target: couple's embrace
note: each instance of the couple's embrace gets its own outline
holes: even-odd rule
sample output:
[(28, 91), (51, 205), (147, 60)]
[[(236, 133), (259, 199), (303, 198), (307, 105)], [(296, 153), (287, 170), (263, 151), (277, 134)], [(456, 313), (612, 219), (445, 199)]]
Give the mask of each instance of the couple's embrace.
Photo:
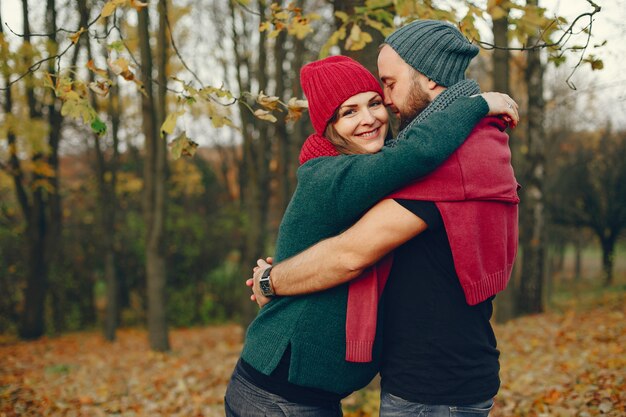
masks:
[[(297, 187), (280, 226), (273, 266), (260, 259), (249, 283), (262, 310), (249, 327), (242, 352), (225, 395), (226, 416), (342, 416), (340, 399), (367, 385), (379, 371), (381, 375), (381, 416), (487, 416), (499, 387), (499, 354), (490, 321), (493, 297), (507, 285), (517, 247), (517, 184), (513, 172), (505, 127), (518, 123), (517, 103), (501, 93), (480, 93), (476, 82), (465, 79), (466, 68), (478, 51), (454, 26), (439, 21), (417, 20), (388, 36), (378, 56), (378, 72), (384, 88), (363, 66), (345, 56), (334, 56), (305, 65), (300, 73), (314, 131), (301, 148)], [(401, 119), (399, 137), (391, 139), (386, 105)]]

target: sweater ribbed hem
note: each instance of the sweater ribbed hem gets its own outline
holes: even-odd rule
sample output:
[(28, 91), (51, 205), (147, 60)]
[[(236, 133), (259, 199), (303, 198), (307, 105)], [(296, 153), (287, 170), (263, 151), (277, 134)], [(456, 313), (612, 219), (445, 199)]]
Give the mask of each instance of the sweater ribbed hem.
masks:
[(354, 362), (363, 363), (372, 361), (373, 340), (346, 340), (346, 361), (350, 362)]
[(485, 275), (481, 281), (470, 284), (462, 281), (462, 285), (468, 305), (475, 305), (504, 290), (507, 285), (513, 265), (509, 264), (507, 269), (496, 272), (491, 274)]

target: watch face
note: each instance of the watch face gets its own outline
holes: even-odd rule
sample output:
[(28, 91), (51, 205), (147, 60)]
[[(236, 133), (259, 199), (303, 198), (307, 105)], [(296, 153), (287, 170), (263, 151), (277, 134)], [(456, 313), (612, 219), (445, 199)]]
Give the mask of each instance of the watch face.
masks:
[(264, 296), (269, 296), (273, 295), (269, 281), (269, 279), (264, 279), (266, 280), (260, 280), (259, 283), (261, 291)]

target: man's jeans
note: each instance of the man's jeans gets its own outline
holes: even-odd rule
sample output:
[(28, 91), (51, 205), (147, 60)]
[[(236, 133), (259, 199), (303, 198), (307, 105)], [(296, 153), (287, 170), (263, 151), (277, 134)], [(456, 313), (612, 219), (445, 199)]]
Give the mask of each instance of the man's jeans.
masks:
[(325, 407), (320, 407), (304, 405), (290, 402), (284, 398), (266, 391), (256, 386), (248, 381), (235, 370), (232, 376), (227, 389), (225, 397), (225, 411), (227, 417), (339, 417), (343, 416), (340, 402), (333, 406)]
[(380, 417), (487, 417), (493, 406), (493, 401), (492, 399), (479, 403), (465, 406), (428, 405), (411, 402), (385, 392), (381, 392), (381, 396)]

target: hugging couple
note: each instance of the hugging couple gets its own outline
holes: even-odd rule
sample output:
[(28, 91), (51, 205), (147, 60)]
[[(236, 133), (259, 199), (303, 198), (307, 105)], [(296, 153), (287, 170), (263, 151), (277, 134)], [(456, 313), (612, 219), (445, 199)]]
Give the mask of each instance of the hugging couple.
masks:
[[(297, 187), (281, 222), (274, 257), (257, 261), (253, 278), (246, 281), (261, 309), (247, 331), (243, 350), (224, 397), (227, 417), (283, 416), (342, 417), (341, 399), (367, 385), (378, 372), (381, 377), (381, 416), (488, 416), (499, 387), (499, 353), (491, 323), (494, 296), (508, 284), (517, 248), (518, 185), (514, 176), (506, 129), (519, 123), (518, 105), (504, 93), (481, 93), (476, 82), (465, 78), (466, 67), (479, 51), (453, 25), (439, 21), (417, 20), (388, 35), (378, 55), (378, 72), (382, 84), (358, 62), (340, 55), (306, 64), (301, 70), (301, 84), (309, 104), (310, 119), (315, 131), (302, 145)], [(400, 131), (396, 139), (390, 136), (388, 107), (400, 120)]]

